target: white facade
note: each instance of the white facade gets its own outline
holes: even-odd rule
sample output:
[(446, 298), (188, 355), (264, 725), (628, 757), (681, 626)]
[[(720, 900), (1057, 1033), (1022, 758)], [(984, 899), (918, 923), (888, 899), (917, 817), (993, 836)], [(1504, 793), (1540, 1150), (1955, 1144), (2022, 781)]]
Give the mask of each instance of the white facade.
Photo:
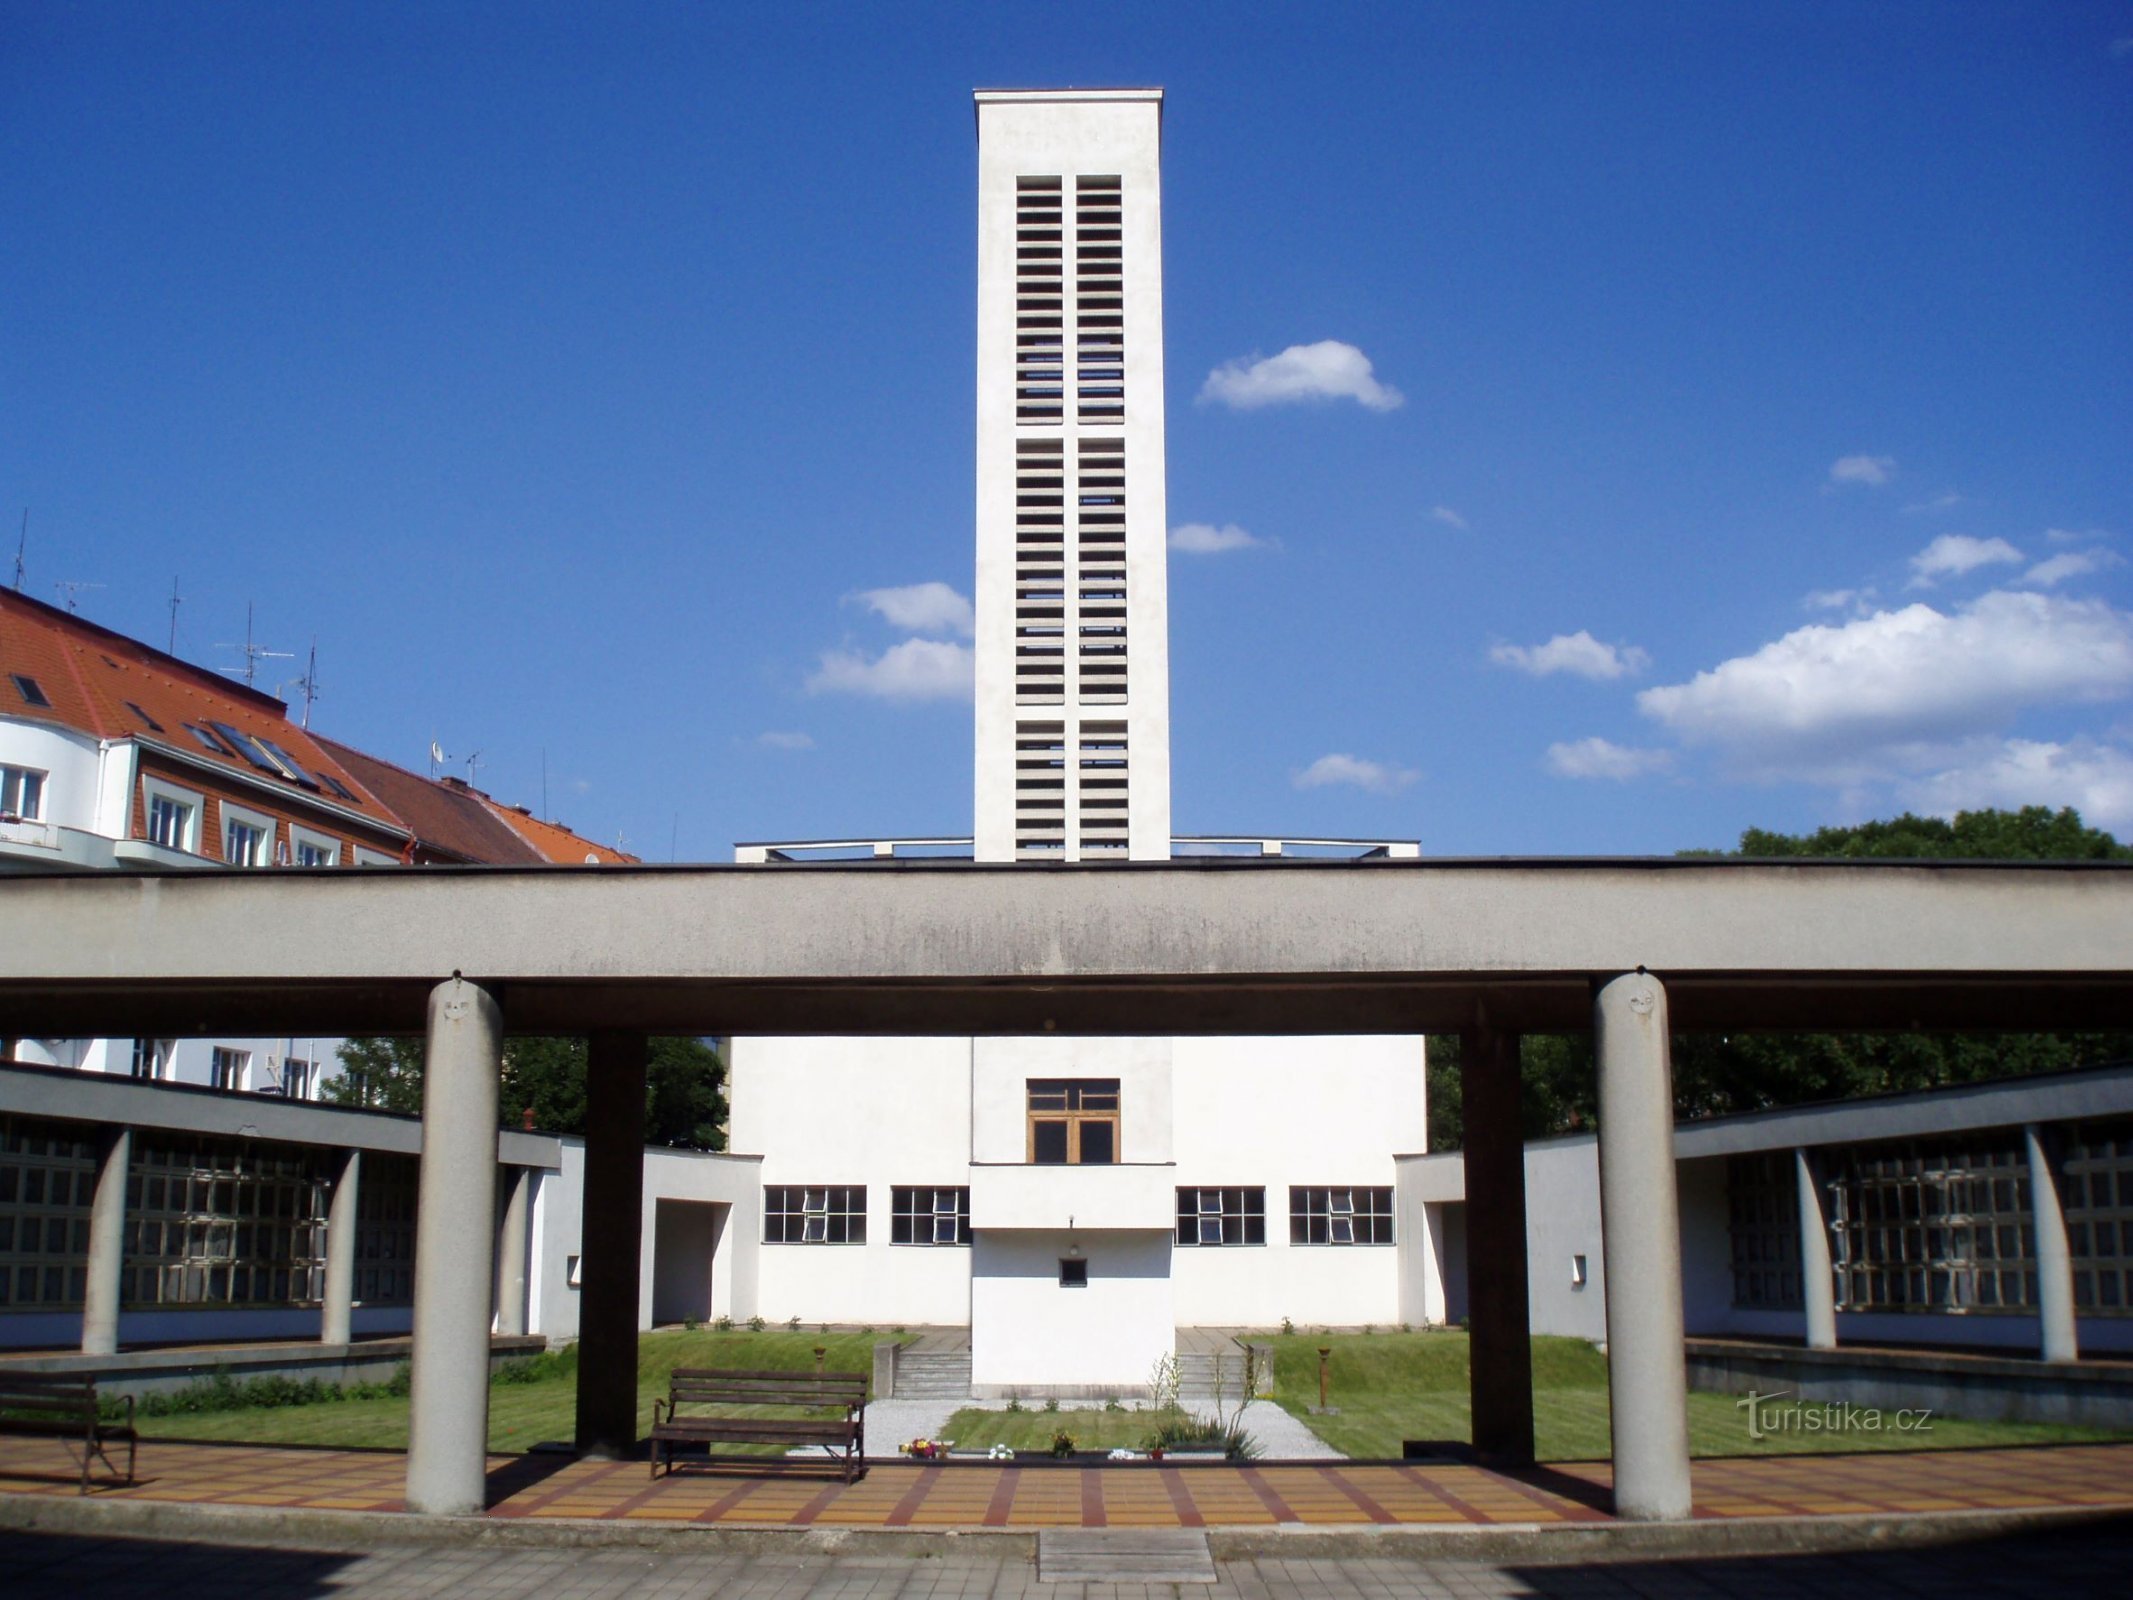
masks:
[[(744, 1038), (730, 1042), (731, 1149), (761, 1155), (764, 1202), (755, 1292), (765, 1320), (968, 1327), (975, 1391), (1127, 1392), (1144, 1387), (1181, 1326), (1384, 1325), (1401, 1320), (1402, 1274), (1394, 1153), (1426, 1148), (1423, 1041), (1407, 1038), (1036, 1038)], [(1171, 858), (1160, 195), (1161, 90), (980, 92), (974, 857), (981, 862), (1091, 863)], [(798, 847), (753, 844), (737, 854), (772, 871)], [(1089, 1117), (1049, 1103), (1086, 1094)]]

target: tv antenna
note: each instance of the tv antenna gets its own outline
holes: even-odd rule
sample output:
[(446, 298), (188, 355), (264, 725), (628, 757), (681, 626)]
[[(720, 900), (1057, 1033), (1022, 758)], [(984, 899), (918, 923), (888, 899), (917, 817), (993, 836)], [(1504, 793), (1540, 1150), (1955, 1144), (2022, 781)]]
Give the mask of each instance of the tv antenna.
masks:
[(433, 781), (438, 777), (440, 768), (446, 765), (450, 759), (438, 740), (433, 737), (429, 747), (430, 776)]
[(309, 651), (305, 673), (295, 679), (286, 681), (280, 685), (280, 689), (296, 688), (300, 693), (304, 704), (299, 725), (307, 731), (313, 702), (322, 695), (316, 676), (317, 647), (315, 637)]
[(227, 675), (240, 676), (248, 688), (256, 687), (257, 668), (259, 661), (273, 659), (294, 659), (293, 653), (271, 650), (255, 643), (253, 635), (253, 605), (248, 601), (246, 635), (243, 645), (221, 643), (217, 648), (240, 650), (244, 660), (242, 668), (222, 668)]
[(479, 765), (484, 752), (478, 750), (468, 755), (465, 759), (468, 775), (467, 781), (470, 788), (477, 787), (476, 780)]
[(183, 599), (178, 590), (178, 579), (174, 574), (172, 591), (169, 606), (170, 619), (168, 648), (166, 653), (174, 656), (177, 625), (178, 611)]
[[(54, 587), (63, 599), (66, 611), (70, 614), (78, 612), (78, 596), (81, 591), (106, 587), (102, 582), (68, 580), (56, 583)], [(18, 576), (20, 568), (18, 563)]]
[(14, 588), (19, 593), (23, 588), (26, 564), (26, 542), (29, 511), (26, 507), (23, 512), (17, 553), (14, 564)]

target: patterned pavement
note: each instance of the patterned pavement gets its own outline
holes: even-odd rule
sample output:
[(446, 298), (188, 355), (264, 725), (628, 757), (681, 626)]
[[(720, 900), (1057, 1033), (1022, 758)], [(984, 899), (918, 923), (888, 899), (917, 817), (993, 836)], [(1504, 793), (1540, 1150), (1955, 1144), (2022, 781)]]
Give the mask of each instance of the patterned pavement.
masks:
[[(528, 1455), (490, 1458), (490, 1515), (503, 1518), (632, 1520), (755, 1528), (1037, 1529), (1050, 1526), (1232, 1528), (1294, 1526), (1557, 1524), (1607, 1521), (1608, 1466), (1584, 1462), (1508, 1473), (1455, 1463), (1121, 1466), (875, 1464), (857, 1484), (845, 1485), (808, 1462), (686, 1469), (654, 1482), (642, 1462), (577, 1461), (563, 1455)], [(2133, 1510), (2133, 1443), (1985, 1450), (1704, 1460), (1693, 1468), (1698, 1516), (1707, 1519), (2030, 1508)], [(94, 1490), (98, 1498), (219, 1505), (400, 1512), (404, 1459), (398, 1452), (255, 1447), (144, 1441), (135, 1485)], [(79, 1473), (58, 1441), (0, 1437), (0, 1494), (73, 1497)]]

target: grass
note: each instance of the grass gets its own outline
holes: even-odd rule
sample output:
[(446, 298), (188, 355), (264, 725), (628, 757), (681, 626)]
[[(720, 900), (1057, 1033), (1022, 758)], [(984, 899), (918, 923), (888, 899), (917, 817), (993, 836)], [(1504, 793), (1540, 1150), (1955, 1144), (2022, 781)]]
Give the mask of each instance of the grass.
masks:
[[(410, 1401), (395, 1395), (209, 1411), (186, 1411), (139, 1418), (143, 1437), (360, 1448), (405, 1449)], [(681, 1366), (813, 1371), (815, 1346), (824, 1345), (826, 1370), (872, 1372), (872, 1346), (886, 1336), (867, 1333), (721, 1332), (708, 1330), (656, 1332), (639, 1339), (639, 1430), (649, 1431), (651, 1399), (665, 1396), (670, 1371)], [(493, 1380), (490, 1397), (490, 1448), (515, 1453), (542, 1442), (573, 1437), (577, 1355), (574, 1348), (534, 1363), (531, 1381)]]
[[(1418, 1333), (1274, 1336), (1276, 1400), (1329, 1444), (1354, 1458), (1398, 1458), (1405, 1439), (1465, 1441), (1470, 1438), (1467, 1334), (1438, 1330)], [(2113, 1433), (2058, 1426), (1935, 1418), (1927, 1431), (1898, 1433), (1885, 1413), (1878, 1429), (1815, 1434), (1783, 1433), (1758, 1442), (1750, 1439), (1736, 1397), (1691, 1391), (1688, 1403), (1691, 1454), (1698, 1456), (1768, 1455), (1902, 1449), (1955, 1449), (2113, 1438)], [(1606, 1358), (1584, 1341), (1537, 1336), (1533, 1341), (1536, 1453), (1543, 1461), (1589, 1460), (1608, 1456), (1610, 1441)], [(1314, 1416), (1320, 1344), (1330, 1346), (1328, 1400), (1338, 1415)]]
[(1159, 1420), (1153, 1411), (1062, 1410), (1053, 1413), (1038, 1409), (1015, 1412), (970, 1408), (956, 1412), (941, 1429), (942, 1436), (953, 1442), (958, 1451), (982, 1451), (997, 1443), (1008, 1445), (1020, 1454), (1048, 1455), (1055, 1434), (1064, 1431), (1073, 1437), (1077, 1451), (1106, 1451), (1116, 1448), (1144, 1449)]

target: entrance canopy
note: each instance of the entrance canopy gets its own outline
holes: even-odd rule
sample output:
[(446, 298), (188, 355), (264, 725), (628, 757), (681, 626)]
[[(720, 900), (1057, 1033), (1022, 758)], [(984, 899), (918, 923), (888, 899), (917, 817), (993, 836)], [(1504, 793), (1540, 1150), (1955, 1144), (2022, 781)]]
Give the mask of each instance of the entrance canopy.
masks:
[(26, 877), (0, 879), (0, 1034), (186, 1035), (234, 1029), (311, 1033), (414, 1031), (432, 985), (457, 972), (497, 995), (513, 1032), (975, 1034), (1387, 1033), (1488, 1026), (1518, 1031), (1587, 1027), (1594, 977), (1644, 967), (1665, 976), (1676, 1027), (1716, 1028), (2092, 1028), (2133, 1026), (2133, 865), (1609, 859), (1574, 860), (1197, 861), (1055, 868), (919, 861), (683, 867), (353, 869)]

